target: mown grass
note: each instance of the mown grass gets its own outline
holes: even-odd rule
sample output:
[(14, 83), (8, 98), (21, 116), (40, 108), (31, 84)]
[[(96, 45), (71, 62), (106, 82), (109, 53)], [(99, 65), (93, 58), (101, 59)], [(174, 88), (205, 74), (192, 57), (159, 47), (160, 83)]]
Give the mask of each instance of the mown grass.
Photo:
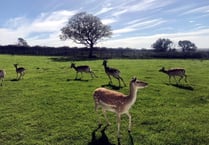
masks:
[[(122, 138), (118, 144), (116, 133), (117, 129), (115, 113), (108, 113), (109, 120), (113, 123), (105, 129), (105, 121), (103, 126), (97, 130), (97, 116), (94, 110), (94, 104), (92, 96), (93, 91), (98, 87), (104, 86), (111, 88), (108, 84), (108, 79), (104, 72), (102, 64), (102, 60), (90, 61), (79, 61), (75, 63), (78, 65), (89, 64), (99, 78), (91, 79), (90, 74), (84, 74), (83, 80), (74, 80), (75, 76), (75, 71), (69, 68), (70, 61), (54, 61), (53, 57), (18, 56), (6, 55), (0, 55), (0, 68), (4, 68), (8, 72), (2, 88), (0, 85), (0, 144), (4, 145), (23, 144), (27, 145), (36, 144), (45, 145), (49, 144), (70, 145), (93, 145), (97, 144), (146, 145), (151, 144), (160, 145), (164, 144), (187, 145), (197, 145), (208, 144), (209, 140), (209, 127), (208, 123), (209, 117), (209, 79), (208, 75), (209, 69), (209, 60), (202, 61), (198, 60), (158, 60), (154, 59), (146, 60), (127, 60), (121, 59), (109, 60), (109, 65), (120, 69), (122, 76), (127, 84), (132, 77), (135, 76), (140, 79), (149, 83), (148, 87), (138, 92), (137, 100), (130, 112), (133, 118), (132, 123), (132, 132), (129, 134), (127, 130), (128, 122), (128, 117), (122, 115), (121, 130)], [(176, 85), (174, 81), (170, 85), (168, 82), (168, 76), (157, 71), (163, 66), (167, 68), (178, 66), (187, 69), (188, 83), (182, 81), (181, 85)], [(27, 72), (23, 80), (15, 81), (16, 75), (13, 65), (15, 62), (26, 68)], [(124, 87), (117, 91), (127, 94), (129, 89), (128, 87)], [(118, 85), (117, 81), (113, 80), (114, 85)]]

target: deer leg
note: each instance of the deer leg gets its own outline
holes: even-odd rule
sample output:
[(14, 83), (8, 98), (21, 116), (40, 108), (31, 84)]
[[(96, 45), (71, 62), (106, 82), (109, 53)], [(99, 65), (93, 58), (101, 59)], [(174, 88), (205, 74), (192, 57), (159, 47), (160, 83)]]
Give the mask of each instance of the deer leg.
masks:
[(118, 77), (117, 79), (119, 83), (119, 87), (121, 87), (120, 79)]
[(117, 123), (118, 129), (117, 134), (119, 140), (120, 137), (120, 126), (121, 116), (118, 112), (117, 117)]
[(184, 75), (185, 78), (185, 82), (187, 82), (187, 75)]
[(109, 74), (108, 76), (110, 81), (109, 84), (112, 84), (112, 80)]
[(25, 72), (22, 73), (22, 79), (25, 74)]
[(81, 71), (81, 78), (83, 78), (83, 73)]
[(130, 133), (131, 129), (131, 114), (128, 112), (126, 113), (129, 118), (129, 123), (128, 130)]
[(97, 78), (97, 77), (93, 71), (90, 72), (94, 75), (93, 76)]
[(179, 83), (183, 77), (184, 76), (180, 76)]
[(169, 83), (171, 83), (171, 76), (169, 76)]
[(124, 85), (125, 87), (126, 85), (122, 77), (119, 77), (123, 83)]
[[(95, 109), (97, 116), (99, 116), (98, 113), (99, 115), (98, 110), (99, 107), (97, 102), (95, 102)], [(102, 124), (101, 121), (100, 117), (98, 117), (98, 124), (101, 125)]]
[(108, 125), (112, 125), (111, 124), (108, 119), (106, 114), (106, 110), (104, 109), (102, 109), (104, 116)]
[(178, 83), (175, 76), (173, 76), (176, 83)]
[(76, 73), (76, 75), (75, 79), (77, 79), (78, 73), (77, 71)]

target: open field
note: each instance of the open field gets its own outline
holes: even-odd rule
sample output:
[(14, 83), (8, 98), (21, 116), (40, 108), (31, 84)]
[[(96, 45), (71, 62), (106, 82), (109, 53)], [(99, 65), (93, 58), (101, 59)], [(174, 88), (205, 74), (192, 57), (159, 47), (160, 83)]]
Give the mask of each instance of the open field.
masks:
[[(0, 86), (0, 144), (5, 145), (12, 145), (16, 144), (27, 145), (37, 144), (44, 145), (96, 145), (97, 143), (108, 145), (118, 144), (117, 137), (116, 115), (110, 112), (107, 114), (112, 125), (105, 128), (105, 123), (100, 129), (96, 130), (98, 126), (97, 121), (98, 116), (95, 114), (92, 93), (98, 87), (104, 86), (108, 88), (113, 88), (108, 85), (109, 80), (105, 73), (102, 64), (102, 60), (88, 61), (77, 61), (76, 64), (79, 65), (89, 64), (99, 78), (91, 79), (90, 74), (84, 74), (82, 80), (74, 80), (75, 76), (75, 71), (69, 68), (70, 61), (57, 61), (51, 57), (20, 56), (4, 55), (0, 55), (0, 67), (5, 69), (7, 73), (3, 86)], [(121, 75), (127, 84), (132, 77), (135, 76), (140, 79), (149, 83), (148, 87), (139, 91), (136, 102), (129, 112), (132, 114), (132, 132), (129, 134), (127, 130), (128, 126), (128, 118), (126, 115), (122, 116), (121, 127), (121, 133), (122, 137), (120, 143), (122, 145), (162, 145), (166, 144), (175, 145), (201, 145), (208, 144), (209, 140), (209, 75), (209, 60), (199, 61), (201, 60), (161, 60), (151, 59), (137, 60), (115, 59), (109, 61), (107, 65), (120, 69)], [(163, 66), (166, 68), (175, 67), (183, 67), (187, 70), (188, 80), (188, 84), (182, 80), (181, 85), (176, 85), (173, 79), (171, 84), (168, 83), (168, 76), (157, 71)], [(13, 64), (16, 63), (26, 68), (26, 74), (23, 80), (16, 81), (16, 73)], [(124, 87), (117, 91), (127, 94), (130, 87)], [(113, 78), (113, 83), (117, 86), (118, 82)]]

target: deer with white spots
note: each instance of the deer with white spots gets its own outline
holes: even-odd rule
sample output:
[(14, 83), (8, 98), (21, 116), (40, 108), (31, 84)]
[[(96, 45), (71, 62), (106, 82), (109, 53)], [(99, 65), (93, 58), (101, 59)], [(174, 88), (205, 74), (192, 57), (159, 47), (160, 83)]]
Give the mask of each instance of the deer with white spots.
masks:
[[(126, 113), (129, 118), (129, 123), (128, 130), (131, 131), (131, 116), (129, 112), (129, 110), (136, 100), (137, 94), (138, 89), (140, 89), (144, 88), (148, 86), (148, 83), (138, 80), (135, 78), (133, 78), (130, 82), (130, 91), (128, 95), (115, 91), (104, 88), (97, 88), (94, 92), (93, 96), (95, 103), (95, 107), (96, 113), (100, 107), (101, 108), (103, 112), (103, 114), (108, 124), (110, 125), (110, 123), (106, 115), (106, 111), (108, 111), (115, 112), (117, 115), (117, 124), (118, 128), (117, 135), (119, 139), (120, 137), (120, 127), (121, 115)], [(98, 122), (101, 124), (101, 121)]]
[(180, 82), (183, 77), (186, 83), (187, 81), (187, 77), (185, 69), (181, 68), (176, 68), (165, 70), (165, 68), (163, 67), (158, 71), (161, 72), (162, 72), (168, 75), (169, 77), (169, 84), (171, 81), (171, 77), (173, 77), (177, 83), (176, 79), (176, 75), (177, 76), (181, 78), (177, 81)]
[(119, 70), (115, 68), (111, 68), (107, 66), (107, 60), (104, 60), (103, 63), (103, 67), (104, 65), (105, 72), (109, 78), (110, 82), (108, 83), (112, 84), (112, 81), (111, 76), (117, 79), (119, 83), (119, 87), (121, 87), (120, 81), (120, 79), (123, 83), (125, 87), (126, 85), (123, 79), (120, 75), (120, 71)]

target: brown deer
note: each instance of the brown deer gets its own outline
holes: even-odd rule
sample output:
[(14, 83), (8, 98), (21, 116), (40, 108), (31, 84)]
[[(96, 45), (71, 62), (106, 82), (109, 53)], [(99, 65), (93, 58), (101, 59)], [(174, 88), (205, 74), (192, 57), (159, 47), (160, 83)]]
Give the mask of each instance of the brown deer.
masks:
[(111, 76), (112, 76), (117, 79), (119, 83), (119, 87), (121, 87), (120, 79), (123, 83), (125, 87), (126, 85), (123, 79), (120, 75), (120, 71), (119, 70), (115, 68), (111, 68), (107, 66), (107, 60), (104, 60), (103, 63), (103, 67), (104, 65), (105, 72), (109, 78), (110, 82), (108, 83), (112, 84), (112, 81)]
[(162, 72), (168, 75), (169, 77), (169, 84), (171, 81), (171, 77), (173, 77), (177, 83), (176, 78), (176, 76), (179, 76), (181, 78), (177, 81), (179, 82), (182, 80), (180, 79), (186, 78), (184, 79), (186, 83), (187, 81), (187, 75), (184, 73), (186, 72), (185, 69), (181, 68), (176, 68), (165, 70), (165, 68), (163, 67), (158, 71), (161, 72)]
[(4, 70), (0, 70), (0, 74), (1, 86), (3, 85), (4, 77), (5, 79), (6, 71)]
[(76, 67), (75, 63), (71, 63), (71, 68), (74, 68), (76, 72), (76, 76), (75, 79), (77, 79), (79, 71), (81, 73), (81, 77), (83, 77), (83, 72), (88, 73), (90, 73), (92, 78), (97, 77), (93, 71), (92, 71), (90, 67), (86, 65), (80, 66), (78, 66)]
[[(20, 80), (22, 78), (23, 80), (23, 77), (25, 74), (26, 69), (23, 67), (18, 67), (18, 64), (14, 64), (14, 66), (16, 70), (17, 75), (17, 79)], [(18, 74), (20, 74), (19, 76), (18, 78)]]
[[(118, 128), (117, 135), (119, 139), (120, 131), (120, 125), (121, 115), (126, 113), (129, 118), (129, 125), (128, 130), (131, 131), (131, 116), (129, 112), (129, 110), (136, 100), (137, 94), (138, 89), (141, 89), (146, 87), (147, 85), (148, 87), (148, 83), (138, 80), (135, 78), (133, 78), (130, 82), (130, 90), (129, 95), (126, 95), (122, 93), (104, 88), (98, 88), (95, 90), (93, 95), (95, 103), (95, 107), (96, 113), (101, 106), (103, 113), (103, 114), (108, 124), (110, 125), (110, 123), (106, 115), (106, 111), (108, 111), (115, 112), (117, 115), (117, 124)], [(100, 120), (99, 123), (101, 124)]]

